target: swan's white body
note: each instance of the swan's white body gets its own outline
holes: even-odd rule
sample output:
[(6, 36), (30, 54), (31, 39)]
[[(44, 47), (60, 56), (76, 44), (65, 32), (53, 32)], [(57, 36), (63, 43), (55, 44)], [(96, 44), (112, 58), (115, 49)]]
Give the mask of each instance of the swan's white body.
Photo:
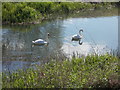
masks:
[(82, 28), (79, 32), (79, 36), (78, 34), (72, 36), (72, 41), (77, 41), (81, 40), (83, 36), (82, 36), (81, 32), (83, 32), (83, 30)]
[(32, 41), (33, 44), (38, 45), (48, 45), (48, 42), (47, 42), (42, 39), (38, 39), (34, 41)]
[(72, 41), (79, 41), (79, 43), (81, 46), (83, 42), (81, 42), (81, 40), (83, 36), (82, 36), (81, 32), (83, 32), (83, 30), (82, 28), (79, 32), (79, 36), (78, 34), (72, 36)]
[(82, 37), (81, 35), (76, 35), (78, 34), (72, 36), (72, 41), (78, 41), (83, 38)]
[[(41, 45), (39, 46), (46, 45), (50, 44), (42, 39), (38, 39), (34, 41), (31, 42), (35, 45)], [(49, 32), (48, 34), (47, 32), (47, 40), (49, 35), (50, 36)]]

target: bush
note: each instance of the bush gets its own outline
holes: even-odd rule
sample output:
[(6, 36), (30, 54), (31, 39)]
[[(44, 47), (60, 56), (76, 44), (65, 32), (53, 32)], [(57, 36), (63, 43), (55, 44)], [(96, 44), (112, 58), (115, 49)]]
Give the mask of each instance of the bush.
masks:
[(22, 22), (28, 22), (34, 20), (35, 20), (42, 17), (41, 14), (34, 9), (25, 5), (28, 5), (25, 3), (4, 3), (2, 7), (3, 12), (1, 13), (3, 13), (2, 18), (3, 21), (7, 21), (11, 23)]
[(43, 65), (39, 66), (36, 65), (36, 69), (34, 70), (35, 69), (20, 70), (16, 72), (12, 73), (4, 73), (3, 76), (3, 88), (21, 88), (19, 87), (26, 88), (107, 88), (117, 88), (120, 86), (120, 82), (116, 79), (120, 77), (118, 74), (118, 65), (117, 67), (118, 61), (119, 59), (116, 57), (106, 54), (106, 55), (97, 56), (99, 55), (94, 56), (90, 56), (79, 58), (74, 58), (71, 60), (57, 61), (53, 60)]
[(6, 21), (9, 22), (13, 21), (14, 23), (16, 21), (16, 17), (14, 12), (16, 11), (16, 5), (13, 3), (3, 3), (2, 8), (2, 21)]
[(36, 21), (36, 19), (40, 19), (39, 22), (43, 18), (49, 17), (50, 14), (61, 14), (65, 13), (66, 14), (71, 13), (75, 11), (79, 11), (93, 8), (98, 9), (96, 8), (101, 8), (105, 6), (106, 7), (111, 5), (115, 5), (114, 4), (108, 3), (89, 3), (73, 2), (6, 2), (2, 3), (2, 21), (5, 22), (12, 23), (27, 22), (32, 21)]

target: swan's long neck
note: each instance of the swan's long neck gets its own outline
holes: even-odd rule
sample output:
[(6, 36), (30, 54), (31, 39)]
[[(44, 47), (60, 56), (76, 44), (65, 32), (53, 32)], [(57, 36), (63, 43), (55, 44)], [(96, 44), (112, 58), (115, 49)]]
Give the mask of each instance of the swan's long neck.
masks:
[(49, 41), (49, 36), (47, 34), (46, 39), (46, 41)]
[(47, 33), (46, 40), (46, 45), (50, 44), (49, 43), (49, 35)]
[(82, 32), (84, 31), (80, 30), (79, 33), (82, 37)]

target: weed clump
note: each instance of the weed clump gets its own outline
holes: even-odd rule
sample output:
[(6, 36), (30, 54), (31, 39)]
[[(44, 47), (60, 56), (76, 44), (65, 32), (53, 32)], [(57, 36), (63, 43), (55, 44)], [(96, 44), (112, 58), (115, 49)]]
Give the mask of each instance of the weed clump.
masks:
[(118, 80), (118, 79), (120, 76), (118, 74), (119, 70), (118, 69), (118, 58), (114, 56), (106, 54), (107, 55), (99, 55), (101, 56), (95, 55), (90, 55), (86, 57), (76, 58), (71, 59), (73, 60), (68, 60), (68, 59), (60, 61), (56, 60), (53, 60), (40, 66), (36, 65), (36, 69), (32, 69), (30, 68), (26, 70), (20, 70), (13, 73), (8, 73), (10, 74), (4, 73), (3, 74), (3, 88), (118, 88), (120, 87), (120, 83)]

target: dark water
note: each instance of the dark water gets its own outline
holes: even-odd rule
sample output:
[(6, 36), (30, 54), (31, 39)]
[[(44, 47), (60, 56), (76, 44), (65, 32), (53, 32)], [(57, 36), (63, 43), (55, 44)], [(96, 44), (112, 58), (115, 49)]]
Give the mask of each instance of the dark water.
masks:
[[(38, 25), (26, 25), (16, 26), (18, 25), (12, 26), (3, 26), (2, 33), (2, 44), (3, 42), (2, 49), (2, 66), (3, 70), (14, 70), (24, 68), (28, 68), (35, 64), (41, 64), (52, 59), (59, 59), (67, 57), (70, 58), (74, 55), (72, 54), (83, 56), (85, 56), (89, 54), (96, 54), (94, 53), (100, 54), (104, 54), (108, 52), (108, 53), (112, 50), (116, 50), (118, 47), (118, 15), (101, 15), (101, 16), (81, 17), (71, 17), (63, 19), (57, 19), (49, 21), (44, 22)], [(78, 33), (81, 27), (84, 30), (83, 35), (83, 44), (79, 46), (78, 42), (71, 41), (71, 37), (75, 34), (79, 34)], [(49, 42), (49, 46), (36, 46), (32, 47), (32, 41), (39, 38), (41, 38)], [(47, 39), (47, 33), (50, 33), (50, 36), (48, 40)]]

